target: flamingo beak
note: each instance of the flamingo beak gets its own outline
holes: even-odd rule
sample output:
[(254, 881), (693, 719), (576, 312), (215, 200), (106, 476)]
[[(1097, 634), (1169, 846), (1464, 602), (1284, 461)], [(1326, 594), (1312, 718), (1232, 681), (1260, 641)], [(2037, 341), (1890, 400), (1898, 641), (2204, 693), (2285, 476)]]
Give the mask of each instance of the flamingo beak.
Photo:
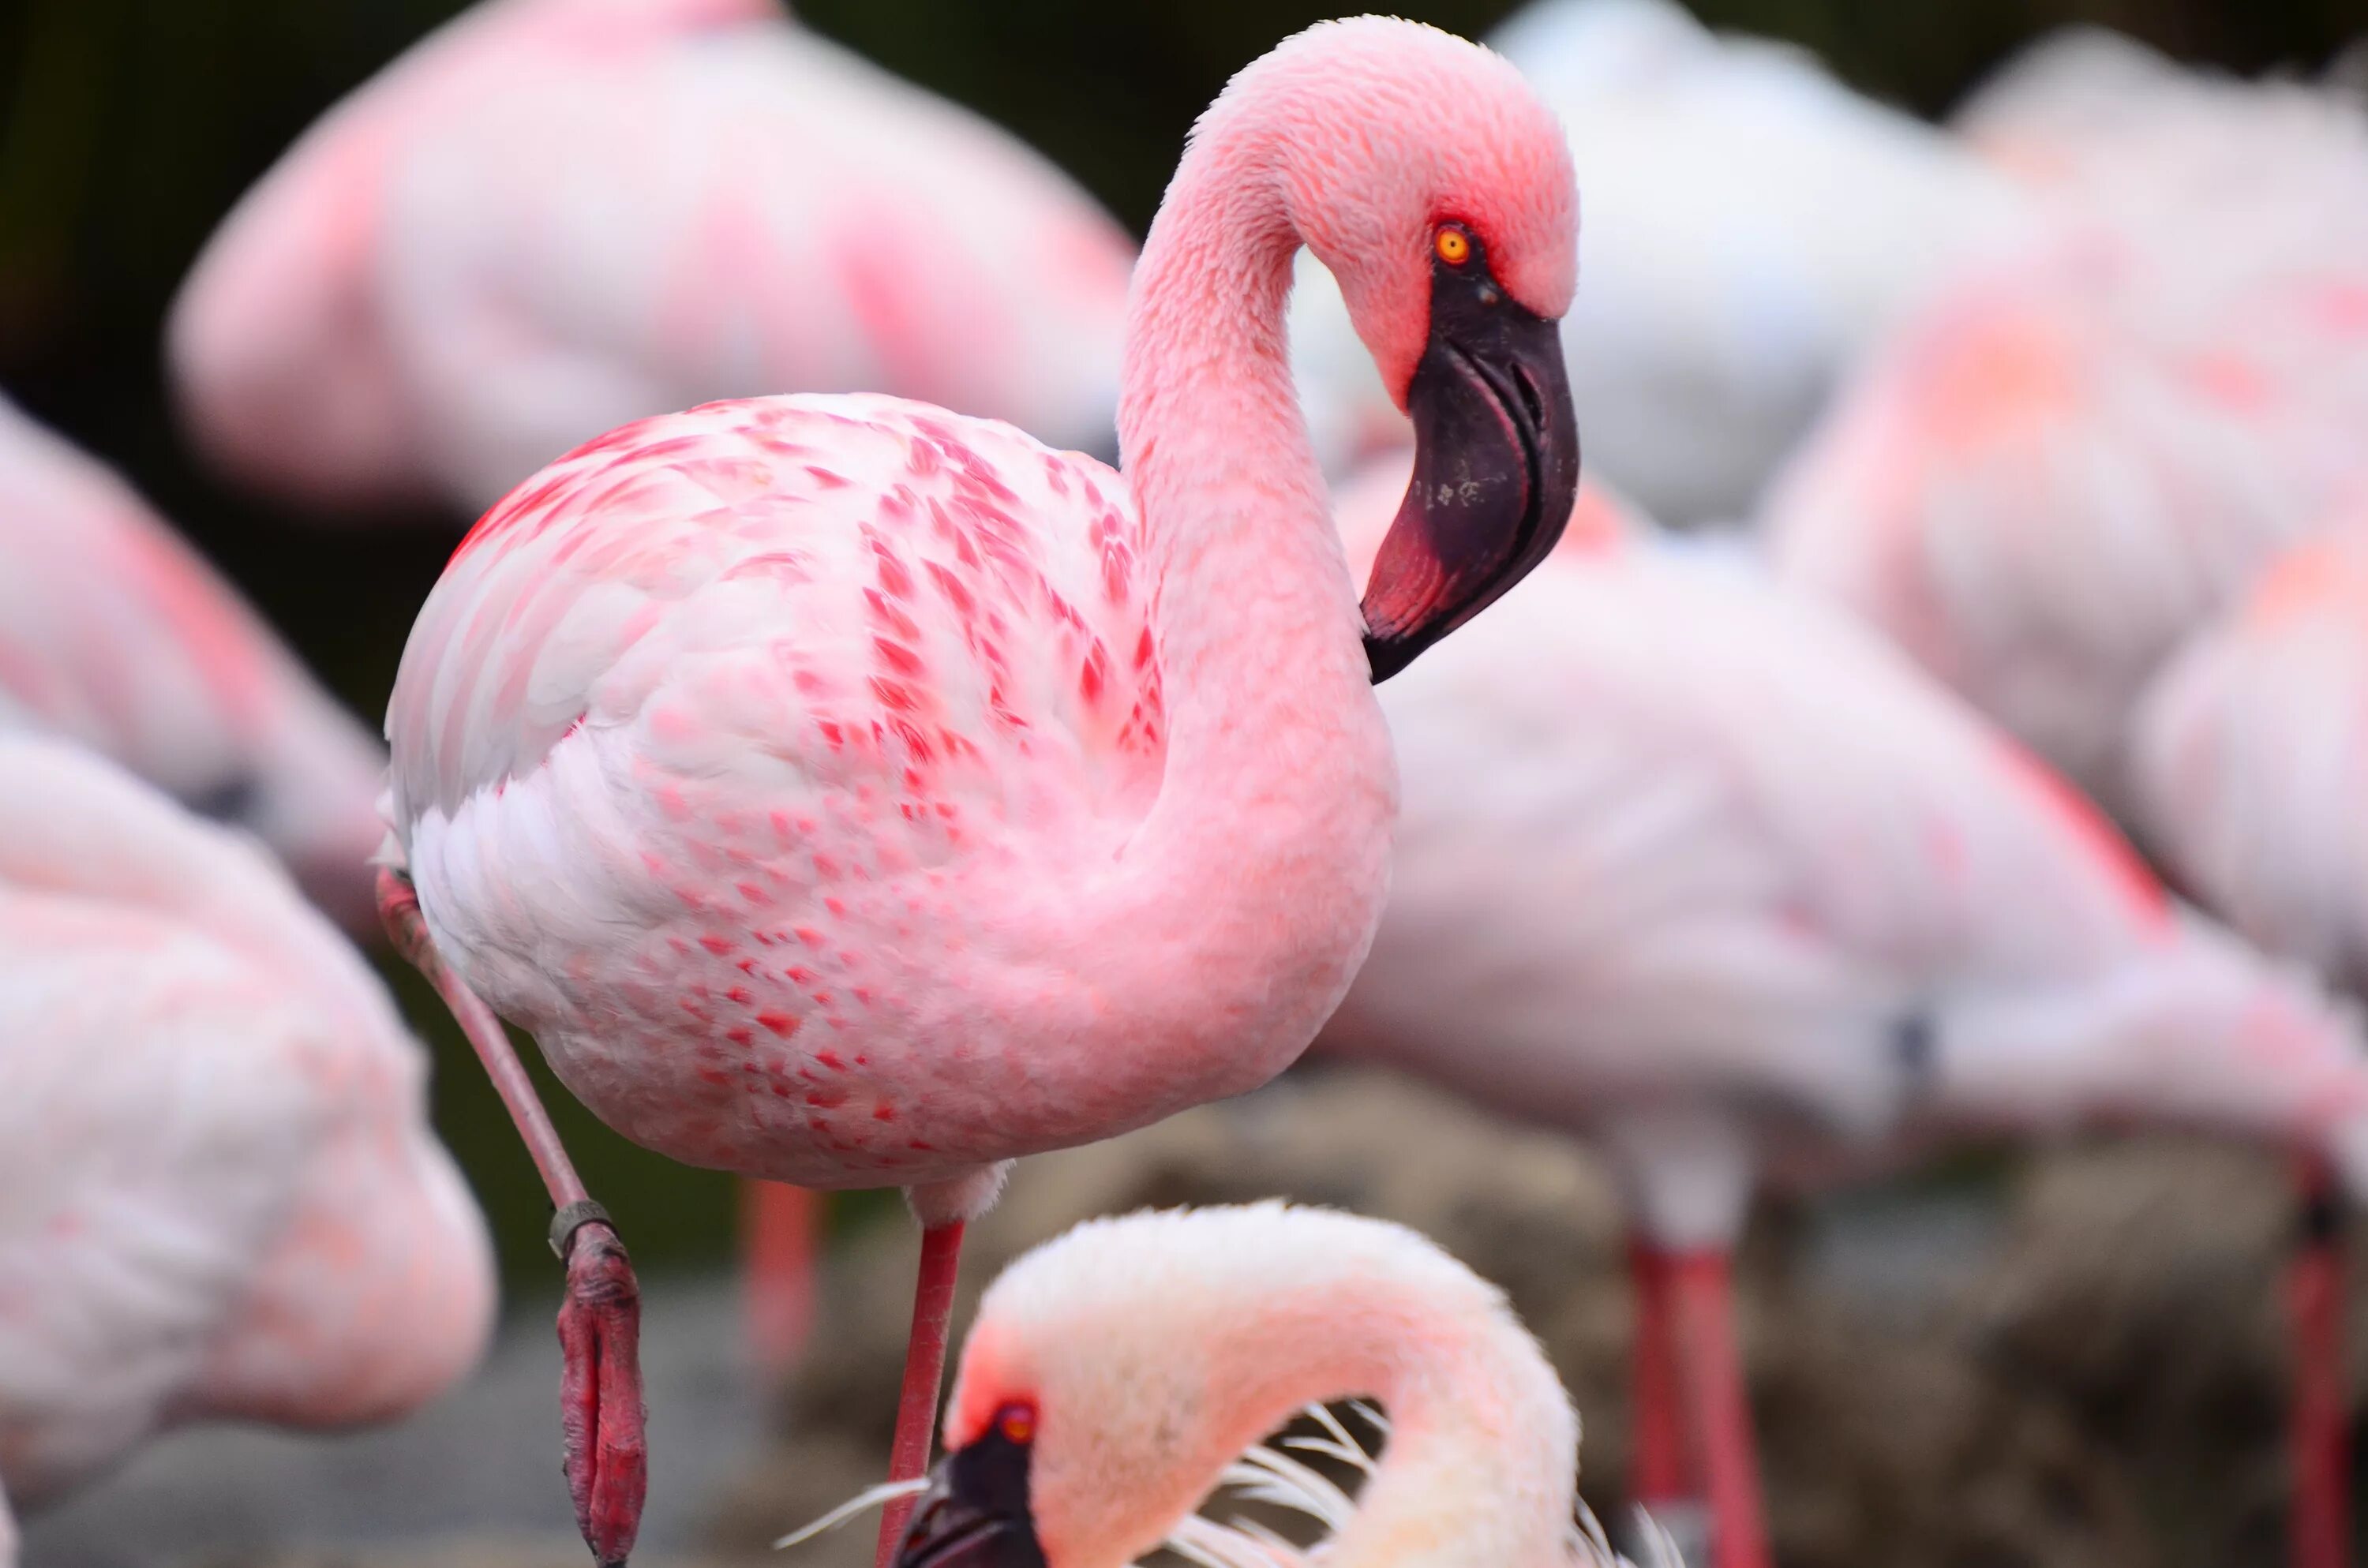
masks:
[(1474, 240), (1469, 258), (1458, 266), (1434, 260), (1429, 338), (1405, 400), (1417, 443), (1408, 492), (1376, 558), (1362, 602), (1369, 664), (1376, 685), (1405, 668), (1416, 656), (1496, 600), (1552, 551), (1570, 516), (1579, 474), (1578, 440), (1557, 323), (1527, 311), (1495, 280)]
[(1045, 1568), (1045, 1558), (1034, 1530), (1029, 1504), (1029, 1449), (991, 1428), (983, 1437), (942, 1458), (916, 1506), (894, 1562), (894, 1568)]

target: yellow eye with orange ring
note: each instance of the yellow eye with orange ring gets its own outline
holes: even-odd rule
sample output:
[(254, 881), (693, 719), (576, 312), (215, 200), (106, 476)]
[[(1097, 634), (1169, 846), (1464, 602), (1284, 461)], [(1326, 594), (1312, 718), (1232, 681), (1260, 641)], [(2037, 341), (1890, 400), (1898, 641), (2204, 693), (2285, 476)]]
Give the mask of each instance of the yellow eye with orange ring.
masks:
[(1016, 1446), (1028, 1446), (1035, 1435), (1037, 1416), (1033, 1407), (1025, 1403), (1015, 1403), (1004, 1406), (996, 1413), (996, 1425), (1002, 1437)]
[(1434, 251), (1439, 259), (1452, 266), (1462, 266), (1468, 260), (1472, 250), (1472, 242), (1469, 234), (1461, 225), (1450, 223), (1438, 227), (1434, 238)]

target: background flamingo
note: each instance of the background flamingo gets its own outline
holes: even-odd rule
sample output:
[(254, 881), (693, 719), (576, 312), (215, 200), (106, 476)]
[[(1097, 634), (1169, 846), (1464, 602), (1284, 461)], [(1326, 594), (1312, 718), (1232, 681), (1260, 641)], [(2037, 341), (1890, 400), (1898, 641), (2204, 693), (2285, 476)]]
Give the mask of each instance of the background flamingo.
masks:
[(120, 478), (0, 399), (0, 728), (27, 725), (55, 731), (110, 756), (199, 812), (256, 832), (293, 869), (315, 900), (346, 922), (360, 926), (371, 915), (370, 857), (384, 832), (373, 804), (382, 783), (383, 750), (307, 673), (247, 604)]
[[(1673, 524), (1744, 517), (1770, 472), (1810, 426), (1839, 375), (1946, 272), (2021, 232), (2027, 203), (2013, 183), (1933, 128), (1845, 87), (1809, 54), (1766, 40), (1712, 34), (1673, 0), (1536, 0), (1491, 36), (1564, 120), (1586, 195), (1585, 286), (1565, 323), (1565, 344), (1590, 470)], [(1304, 261), (1293, 316), (1294, 350), (1320, 450), (1331, 472), (1404, 436), (1321, 268)]]
[(792, 24), (770, 0), (485, 0), (418, 44), (321, 119), (226, 219), (190, 274), (170, 322), (171, 360), (191, 430), (219, 463), (250, 483), (317, 505), (348, 506), (436, 495), (474, 513), (573, 446), (622, 422), (714, 398), (783, 391), (885, 390), (1012, 421), (1053, 442), (1109, 449), (1131, 244), (1122, 231), (1068, 178), (1004, 131)]
[(2292, 170), (2275, 163), (2259, 171), (2263, 179), (2312, 178), (2360, 112), (2333, 74), (2321, 90), (2298, 82), (2288, 72), (2257, 82), (2209, 68), (2190, 68), (2125, 34), (2097, 27), (2071, 25), (2044, 35), (1998, 69), (1951, 117), (1951, 128), (1985, 161), (2057, 205), (2093, 210), (2100, 204), (2145, 212), (2167, 195), (2232, 185), (2241, 159), (2281, 152), (2299, 164)]
[[(632, 1334), (622, 1248), (574, 1177), (478, 995), (534, 1034), (559, 1076), (612, 1127), (675, 1158), (821, 1187), (904, 1185), (927, 1231), (894, 1472), (908, 1478), (925, 1462), (961, 1224), (989, 1203), (1012, 1156), (1099, 1138), (1262, 1082), (1295, 1057), (1342, 994), (1379, 916), (1394, 789), (1386, 736), (1368, 687), (1485, 605), (1553, 546), (1576, 482), (1576, 448), (1554, 324), (1573, 288), (1576, 202), (1561, 132), (1501, 60), (1432, 28), (1372, 18), (1311, 28), (1245, 70), (1201, 120), (1153, 230), (1134, 291), (1121, 416), (1126, 477), (997, 425), (885, 397), (803, 397), (716, 404), (613, 431), (521, 488), (464, 541), (416, 626), (389, 712), (401, 878), (385, 895), (404, 940), (455, 1005), (543, 1164), (571, 1275), (568, 1313), (572, 1392), (570, 1479), (598, 1556), (621, 1558), (639, 1514), (638, 1471), (606, 1461), (638, 1446), (637, 1390), (611, 1371)], [(1281, 319), (1292, 256), (1304, 239), (1345, 279), (1361, 332), (1421, 435), (1420, 472), (1359, 611), (1289, 380)]]
[[(2133, 739), (2135, 792), (2151, 841), (2189, 885), (2266, 949), (2300, 958), (2359, 993), (2368, 982), (2368, 873), (2358, 819), (2362, 756), (2355, 727), (2368, 706), (2368, 516), (2357, 496), (2340, 511), (2332, 532), (2280, 555), (2226, 619), (2192, 640), (2152, 686), (2135, 718)], [(2305, 1501), (2299, 1512), (2298, 1562), (2339, 1564), (2350, 1557), (2349, 1404), (2338, 1381), (2306, 1390), (2296, 1417), (2295, 1462)], [(2340, 1365), (2340, 1271), (2329, 1215), (2319, 1215), (2292, 1285), (2295, 1308), (2325, 1362)]]
[[(365, 963), (301, 900), (277, 868), (242, 838), (196, 821), (103, 761), (53, 739), (0, 735), (0, 1478), (6, 1497), (34, 1505), (96, 1474), (155, 1430), (209, 1417), (331, 1428), (398, 1417), (436, 1395), (473, 1365), (490, 1332), (495, 1303), (491, 1248), (481, 1216), (426, 1121), (426, 1059)], [(13, 1565), (5, 1504), (0, 1502), (0, 1564)]]
[[(2136, 1118), (2220, 1128), (2330, 1154), (2355, 1190), (2368, 1189), (2368, 1063), (2355, 1028), (2316, 988), (2168, 899), (2110, 826), (2063, 784), (1849, 618), (1775, 587), (1738, 548), (1664, 540), (1584, 494), (1561, 550), (1498, 608), (1384, 691), (1405, 790), (1390, 904), (1373, 949), (1323, 1044), (1410, 1068), (1503, 1112), (1588, 1132), (1629, 1187), (1634, 1218), (1639, 1491), (1656, 1512), (1706, 1489), (1720, 1568), (1766, 1561), (1744, 1387), (1730, 1325), (1727, 1258), (1762, 1171), (1873, 1164), (1943, 1133), (2033, 1133)], [(1355, 560), (1371, 551), (1403, 461), (1343, 494), (1338, 512)]]
[[(1854, 609), (2110, 806), (2127, 812), (2124, 750), (2132, 705), (2165, 655), (2243, 589), (2266, 558), (2316, 527), (2368, 463), (2358, 432), (2368, 424), (2368, 116), (2331, 94), (2293, 85), (2192, 85), (2175, 73), (2087, 71), (2075, 54), (2042, 53), (2025, 72), (2062, 66), (2070, 86), (2018, 91), (2011, 76), (1974, 122), (1981, 136), (2006, 144), (2023, 108), (2032, 127), (2010, 161), (2052, 171), (2070, 210), (2032, 251), (1953, 284), (1876, 355), (1773, 490), (1766, 523), (1781, 576)], [(2059, 132), (2052, 103), (2084, 106)]]
[[(1194, 1516), (1202, 1499), (1226, 1483), (1316, 1517), (1330, 1528), (1322, 1561), (1352, 1568), (1459, 1562), (1523, 1568), (1616, 1562), (1600, 1540), (1574, 1524), (1579, 1423), (1550, 1364), (1496, 1290), (1422, 1236), (1399, 1225), (1329, 1211), (1269, 1203), (1090, 1221), (1015, 1262), (989, 1289), (965, 1345), (946, 1421), (947, 1449), (896, 1562), (985, 1568), (1054, 1562), (1070, 1568), (1117, 1568), (1169, 1541), (1201, 1562), (1248, 1566), (1280, 1561), (1273, 1537)], [(1377, 1399), (1389, 1421), (1388, 1449), (1375, 1466), (1336, 1422), (1328, 1449), (1371, 1472), (1354, 1505), (1282, 1449), (1257, 1446), (1304, 1407), (1355, 1396)]]

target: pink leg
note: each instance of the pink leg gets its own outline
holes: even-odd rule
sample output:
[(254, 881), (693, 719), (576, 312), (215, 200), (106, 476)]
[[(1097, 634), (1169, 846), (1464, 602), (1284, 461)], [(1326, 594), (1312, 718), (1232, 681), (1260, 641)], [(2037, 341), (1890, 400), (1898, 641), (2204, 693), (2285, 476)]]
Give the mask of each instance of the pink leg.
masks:
[(741, 1241), (746, 1270), (744, 1312), (748, 1340), (755, 1363), (769, 1386), (778, 1386), (794, 1367), (808, 1336), (814, 1312), (816, 1230), (820, 1206), (817, 1194), (782, 1183), (751, 1179), (741, 1182)]
[(1670, 1312), (1671, 1258), (1640, 1234), (1630, 1239), (1629, 1250), (1636, 1316), (1633, 1354), (1633, 1437), (1634, 1454), (1631, 1490), (1634, 1501), (1658, 1515), (1698, 1495), (1688, 1476)]
[(1724, 1250), (1703, 1250), (1673, 1255), (1668, 1259), (1691, 1426), (1699, 1443), (1712, 1517), (1712, 1568), (1768, 1568), (1770, 1561), (1748, 1398), (1733, 1318), (1729, 1258)]
[(2305, 1156), (2298, 1174), (2305, 1215), (2304, 1233), (2287, 1271), (2286, 1290), (2297, 1352), (2289, 1438), (2294, 1479), (2289, 1548), (2291, 1568), (2344, 1568), (2350, 1558), (2349, 1447), (2342, 1335), (2341, 1259), (2337, 1229), (2333, 1175), (2321, 1157)]
[(425, 927), (414, 890), (403, 876), (382, 868), (377, 883), (381, 916), (397, 950), (434, 984), (467, 1036), (523, 1138), (556, 1208), (551, 1241), (567, 1268), (567, 1289), (557, 1322), (564, 1357), (562, 1407), (565, 1475), (584, 1537), (602, 1568), (624, 1564), (634, 1543), (646, 1490), (644, 1416), (638, 1364), (638, 1289), (627, 1255), (605, 1211), (590, 1199), (497, 1017), (443, 962)]
[[(964, 1223), (958, 1221), (924, 1229), (906, 1360), (899, 1402), (889, 1480), (903, 1481), (919, 1477), (927, 1471), (948, 1343), (951, 1314)], [(892, 1500), (884, 1508), (875, 1568), (890, 1568), (917, 1498), (910, 1495)]]

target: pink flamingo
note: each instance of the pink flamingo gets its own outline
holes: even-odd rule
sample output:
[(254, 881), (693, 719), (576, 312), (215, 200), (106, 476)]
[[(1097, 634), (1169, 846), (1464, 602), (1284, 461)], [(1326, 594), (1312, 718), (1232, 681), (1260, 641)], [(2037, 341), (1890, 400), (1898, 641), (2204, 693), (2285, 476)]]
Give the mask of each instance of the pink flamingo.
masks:
[(172, 313), (169, 355), (194, 436), (229, 471), (259, 486), (320, 506), (438, 497), (477, 511), (577, 443), (626, 421), (715, 398), (782, 391), (884, 390), (1011, 421), (1053, 442), (1108, 448), (1132, 241), (1078, 187), (1014, 137), (794, 25), (772, 0), (487, 0), (431, 35), (324, 116), (231, 213), (199, 260)]
[[(0, 1491), (35, 1504), (103, 1470), (154, 1431), (199, 1419), (240, 1419), (320, 1429), (393, 1419), (428, 1401), (473, 1366), (490, 1333), (495, 1299), (491, 1246), (482, 1218), (426, 1119), (427, 1059), (369, 967), (298, 895), (277, 867), (241, 837), (193, 819), (100, 758), (49, 737), (0, 734)], [(0, 1501), (0, 1568), (13, 1568), (6, 1505)]]
[(2282, 185), (2290, 199), (2327, 176), (2330, 153), (2340, 162), (2352, 162), (2361, 128), (2361, 107), (2339, 80), (2314, 85), (2282, 72), (2259, 81), (2182, 65), (2134, 39), (2098, 26), (2063, 26), (2028, 47), (1972, 94), (1952, 117), (1951, 129), (1976, 156), (2043, 198), (2084, 210), (2146, 211), (2169, 195), (2188, 199), (2216, 186), (2232, 197), (2247, 180)]
[[(2276, 559), (2230, 616), (2192, 640), (2151, 687), (2134, 721), (2134, 779), (2142, 822), (2181, 879), (2265, 948), (2304, 960), (2358, 993), (2368, 985), (2368, 866), (2355, 817), (2363, 765), (2354, 727), (2368, 703), (2368, 508), (2356, 495), (2338, 514), (2334, 530)], [(2341, 1564), (2350, 1557), (2348, 1404), (2340, 1380), (2329, 1374), (2299, 1388), (2292, 1434), (2297, 1490), (2295, 1560), (2304, 1564)], [(2309, 1361), (2341, 1368), (2340, 1263), (2328, 1210), (2314, 1210), (2310, 1234), (2319, 1242), (2297, 1256), (2288, 1288)]]
[(60, 733), (114, 758), (199, 812), (251, 829), (288, 861), (317, 902), (354, 926), (372, 915), (369, 858), (385, 832), (375, 810), (385, 758), (380, 744), (320, 687), (247, 604), (120, 478), (0, 399), (0, 728), (28, 725)]
[[(1369, 687), (1485, 606), (1553, 547), (1576, 487), (1577, 452), (1555, 324), (1574, 287), (1577, 201), (1560, 130), (1500, 59), (1433, 28), (1372, 17), (1310, 28), (1241, 72), (1200, 122), (1155, 224), (1134, 285), (1120, 413), (1125, 476), (997, 424), (882, 396), (793, 396), (721, 403), (628, 426), (578, 449), (491, 511), (461, 546), (414, 628), (389, 712), (399, 868), (381, 893), (405, 944), (455, 1005), (541, 1161), (568, 1268), (570, 1474), (587, 1538), (604, 1563), (629, 1548), (640, 1501), (630, 1272), (620, 1245), (566, 1165), (484, 1003), (530, 1031), (564, 1083), (620, 1131), (676, 1158), (819, 1188), (904, 1185), (926, 1232), (893, 1475), (916, 1477), (926, 1462), (959, 1238), (1017, 1155), (1102, 1138), (1264, 1081), (1297, 1056), (1346, 988), (1380, 915), (1395, 785), (1385, 730)], [(1418, 472), (1360, 608), (1290, 382), (1281, 320), (1292, 255), (1304, 241), (1343, 279), (1365, 341), (1421, 436)]]
[[(1340, 1213), (1269, 1203), (1090, 1221), (1013, 1263), (988, 1290), (964, 1348), (945, 1425), (947, 1448), (896, 1560), (899, 1568), (1118, 1568), (1165, 1544), (1217, 1568), (1267, 1568), (1316, 1560), (1343, 1568), (1484, 1565), (1493, 1568), (1611, 1568), (1618, 1561), (1592, 1526), (1576, 1523), (1578, 1420), (1552, 1367), (1497, 1290), (1421, 1235), (1395, 1224)], [(1258, 1527), (1226, 1526), (1193, 1511), (1224, 1486), (1310, 1515), (1330, 1528), (1319, 1558), (1305, 1557)], [(1376, 1463), (1322, 1404), (1356, 1396), (1376, 1398), (1386, 1412), (1388, 1447)], [(1354, 1502), (1288, 1451), (1312, 1445), (1367, 1474)], [(1269, 1447), (1259, 1441), (1306, 1406), (1331, 1436)]]
[[(2054, 179), (2070, 212), (2032, 250), (1957, 280), (1875, 354), (1774, 487), (1764, 518), (1781, 576), (1856, 610), (2109, 806), (2126, 815), (2125, 744), (2132, 704), (2165, 656), (2241, 592), (2266, 559), (2315, 527), (2368, 464), (2359, 432), (2368, 422), (2368, 115), (2308, 87), (2196, 85), (2169, 72), (2117, 76), (2074, 54), (2044, 54), (1971, 120), (1974, 132), (2011, 146), (2022, 165), (2064, 141)], [(2051, 60), (2066, 79), (2049, 89)]]
[[(1874, 1163), (1944, 1132), (2041, 1132), (2103, 1120), (2154, 1118), (2222, 1128), (2328, 1153), (2355, 1189), (2368, 1187), (2368, 1052), (2314, 986), (2169, 901), (2104, 818), (1864, 627), (1770, 583), (1740, 549), (1661, 540), (1583, 492), (1560, 551), (1505, 601), (1384, 690), (1404, 790), (1391, 903), (1372, 952), (1322, 1043), (1409, 1068), (1505, 1112), (1591, 1133), (1622, 1175), (1634, 1212), (1639, 1493), (1660, 1514), (1706, 1489), (1718, 1568), (1766, 1562), (1744, 1382), (1732, 1335), (1727, 1259), (1761, 1170)], [(1371, 551), (1399, 467), (1343, 494), (1339, 510), (1353, 561)]]

